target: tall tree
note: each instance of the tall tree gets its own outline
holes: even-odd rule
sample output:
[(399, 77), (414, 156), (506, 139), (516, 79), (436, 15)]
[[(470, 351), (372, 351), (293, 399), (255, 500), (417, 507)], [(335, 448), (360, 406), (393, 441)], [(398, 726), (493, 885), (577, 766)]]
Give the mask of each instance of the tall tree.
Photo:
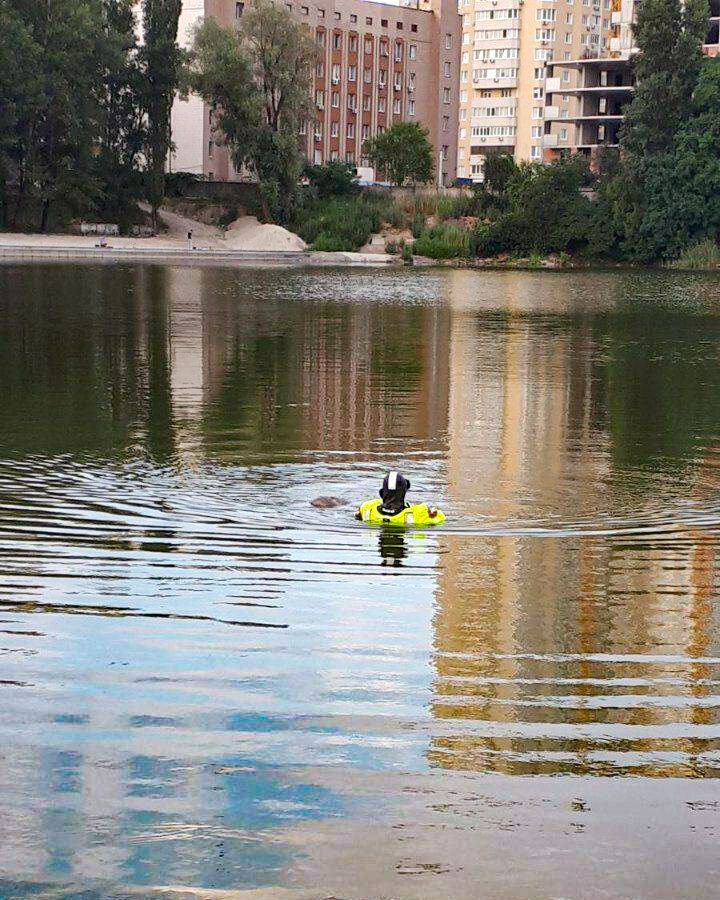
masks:
[(317, 48), (307, 29), (297, 23), (285, 8), (268, 0), (259, 0), (244, 14), (239, 35), (208, 20), (197, 29), (194, 39), (189, 83), (191, 88), (208, 102), (212, 108), (219, 137), (229, 146), (235, 168), (247, 167), (259, 180), (265, 217), (285, 222), (291, 214), (298, 196), (298, 181), (302, 171), (303, 159), (298, 136), (301, 123), (311, 118), (311, 91)]
[(133, 0), (103, 0), (104, 63), (100, 97), (102, 112), (101, 129), (95, 150), (94, 173), (100, 184), (100, 195), (98, 199), (98, 212), (103, 221), (116, 222), (122, 226), (128, 222), (132, 216), (142, 189), (140, 168), (146, 135), (143, 105), (143, 82), (140, 64)]
[(143, 47), (141, 53), (141, 60), (145, 82), (145, 96), (144, 107), (147, 119), (146, 152), (147, 168), (146, 191), (152, 209), (153, 223), (157, 228), (157, 214), (165, 193), (165, 172), (171, 144), (171, 111), (181, 72), (182, 53), (177, 42), (179, 20), (182, 9), (182, 0), (143, 0)]
[(397, 122), (386, 131), (366, 143), (365, 152), (374, 167), (385, 175), (392, 184), (399, 186), (409, 183), (413, 185), (430, 181), (433, 171), (432, 147), (428, 138), (429, 131), (417, 123)]

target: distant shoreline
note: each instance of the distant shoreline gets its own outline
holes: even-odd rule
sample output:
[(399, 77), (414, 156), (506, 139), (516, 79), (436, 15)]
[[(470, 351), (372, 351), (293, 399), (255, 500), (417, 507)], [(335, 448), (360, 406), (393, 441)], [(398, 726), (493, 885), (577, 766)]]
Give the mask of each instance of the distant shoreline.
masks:
[(311, 266), (359, 266), (378, 267), (401, 266), (399, 258), (385, 254), (370, 254), (343, 252), (291, 251), (249, 251), (227, 250), (199, 245), (191, 249), (181, 243), (158, 239), (108, 238), (106, 247), (99, 247), (99, 239), (64, 235), (0, 234), (0, 262), (84, 261), (88, 262), (177, 263), (183, 265), (220, 265), (290, 267)]

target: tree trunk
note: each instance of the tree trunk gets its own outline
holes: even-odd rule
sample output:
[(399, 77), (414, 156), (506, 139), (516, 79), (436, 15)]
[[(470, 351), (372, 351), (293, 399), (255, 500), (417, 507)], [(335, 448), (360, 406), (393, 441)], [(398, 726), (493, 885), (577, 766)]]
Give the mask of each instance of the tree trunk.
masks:
[(40, 232), (47, 235), (49, 223), (50, 199), (46, 197), (43, 201), (42, 208), (42, 212), (40, 226)]

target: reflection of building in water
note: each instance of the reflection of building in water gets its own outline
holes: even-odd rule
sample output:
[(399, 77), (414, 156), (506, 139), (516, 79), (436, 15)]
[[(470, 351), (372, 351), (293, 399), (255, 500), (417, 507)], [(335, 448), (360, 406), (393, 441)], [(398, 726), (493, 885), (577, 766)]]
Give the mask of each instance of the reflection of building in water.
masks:
[[(667, 723), (716, 723), (715, 712), (691, 703), (698, 693), (697, 672), (686, 663), (597, 660), (596, 654), (717, 655), (717, 640), (710, 641), (708, 596), (716, 565), (714, 554), (698, 550), (697, 535), (674, 536), (668, 542), (549, 536), (556, 528), (594, 522), (598, 511), (613, 509), (609, 435), (595, 422), (599, 388), (593, 366), (592, 318), (545, 316), (563, 310), (562, 279), (549, 302), (532, 296), (526, 276), (498, 281), (499, 292), (487, 306), (473, 296), (479, 281), (470, 272), (453, 275), (449, 361), (448, 489), (456, 512), (490, 517), (493, 525), (511, 532), (494, 538), (475, 534), (447, 535), (437, 595), (434, 716), (445, 724), (429, 751), (432, 761), (445, 766), (495, 768), (508, 771), (611, 770), (630, 763), (628, 750), (694, 754), (698, 742), (666, 739), (662, 726)], [(546, 534), (523, 534), (523, 528), (541, 521)], [(623, 726), (651, 726), (647, 739), (643, 730), (624, 732)], [(463, 728), (453, 735), (453, 719), (464, 719)], [(627, 676), (641, 681), (625, 686)]]

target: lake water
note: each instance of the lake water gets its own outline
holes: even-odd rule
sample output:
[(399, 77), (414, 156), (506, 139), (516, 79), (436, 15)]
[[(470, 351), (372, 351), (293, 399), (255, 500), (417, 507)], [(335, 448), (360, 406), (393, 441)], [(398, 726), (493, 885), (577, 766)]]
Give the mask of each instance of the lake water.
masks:
[[(429, 271), (256, 271), (248, 269), (4, 265), (0, 278), (0, 898), (231, 897), (250, 889), (288, 888), (288, 897), (716, 897), (720, 832), (720, 280), (712, 275)], [(449, 517), (443, 529), (393, 534), (361, 526), (351, 516), (393, 467), (412, 479), (411, 499), (437, 502)], [(345, 498), (348, 506), (316, 510), (309, 502), (321, 494)]]

